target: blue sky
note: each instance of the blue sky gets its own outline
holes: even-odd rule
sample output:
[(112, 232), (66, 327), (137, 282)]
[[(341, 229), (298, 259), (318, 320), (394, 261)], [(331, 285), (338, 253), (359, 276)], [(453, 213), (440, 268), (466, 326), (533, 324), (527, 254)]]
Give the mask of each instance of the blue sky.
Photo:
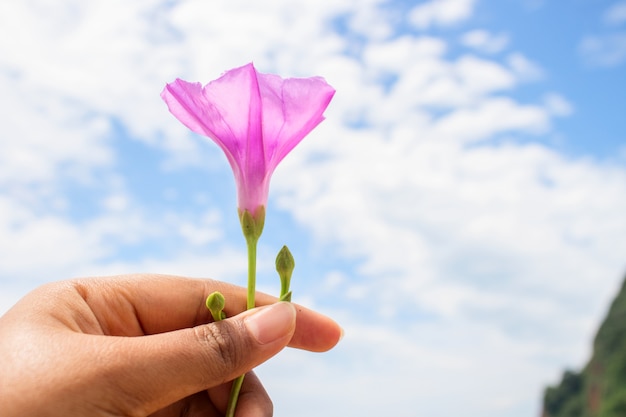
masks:
[(176, 77), (206, 83), (226, 70), (253, 61), (259, 70), (287, 76), (322, 76), (338, 90), (322, 124), (283, 161), (273, 178), (265, 232), (260, 243), (259, 288), (270, 293), (279, 291), (272, 265), (275, 253), (286, 243), (295, 255), (294, 300), (338, 318), (347, 335), (335, 351), (320, 355), (289, 350), (258, 369), (275, 401), (277, 416), (360, 415), (506, 417), (538, 416), (543, 387), (557, 381), (564, 367), (582, 367), (590, 354), (591, 340), (626, 270), (626, 118), (626, 4), (623, 0), (550, 2), (538, 0), (431, 0), (418, 2), (371, 0), (166, 1), (78, 0), (8, 0), (0, 5), (0, 313), (40, 283), (75, 277), (135, 272), (161, 272), (245, 283), (245, 250), (236, 215), (234, 182), (228, 165), (219, 148), (188, 131), (169, 114), (158, 93)]
[[(541, 64), (544, 74), (544, 82), (539, 84), (538, 88), (549, 88), (566, 93), (569, 100), (575, 104), (576, 114), (560, 122), (559, 129), (567, 139), (559, 143), (561, 151), (573, 156), (592, 155), (601, 158), (612, 158), (623, 144), (623, 131), (624, 125), (622, 109), (626, 107), (626, 88), (623, 80), (624, 40), (624, 5), (618, 2), (577, 0), (568, 3), (567, 7), (555, 2), (540, 2), (534, 7), (524, 6), (524, 2), (485, 2), (482, 9), (485, 15), (495, 17), (488, 11), (498, 6), (502, 7), (496, 19), (489, 19), (495, 30), (510, 33), (511, 45), (532, 54), (532, 58)], [(589, 119), (602, 121), (598, 124), (589, 123)]]

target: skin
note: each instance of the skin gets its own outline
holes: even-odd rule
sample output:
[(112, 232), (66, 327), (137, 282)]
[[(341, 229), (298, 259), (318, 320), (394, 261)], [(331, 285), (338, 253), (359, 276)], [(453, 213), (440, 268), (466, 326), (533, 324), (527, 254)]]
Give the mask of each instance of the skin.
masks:
[[(275, 297), (257, 293), (257, 308), (245, 312), (246, 289), (212, 280), (202, 280), (171, 276), (139, 274), (113, 277), (70, 280), (44, 285), (24, 297), (0, 319), (0, 409), (4, 417), (23, 416), (224, 416), (232, 379), (246, 372), (236, 412), (236, 417), (263, 417), (272, 415), (272, 403), (252, 369), (276, 354), (286, 346), (318, 352), (332, 348), (341, 339), (342, 329), (331, 319), (295, 304), (277, 303)], [(218, 290), (226, 297), (226, 320), (214, 323), (204, 303), (207, 295)]]

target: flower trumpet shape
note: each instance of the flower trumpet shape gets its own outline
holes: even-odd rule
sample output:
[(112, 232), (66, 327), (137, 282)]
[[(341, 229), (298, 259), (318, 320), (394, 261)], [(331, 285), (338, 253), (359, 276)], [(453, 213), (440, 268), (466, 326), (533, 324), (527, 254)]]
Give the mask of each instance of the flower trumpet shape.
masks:
[(229, 71), (218, 79), (202, 87), (200, 83), (191, 83), (178, 79), (166, 86), (161, 95), (171, 113), (192, 131), (210, 138), (222, 148), (232, 168), (237, 188), (238, 209), (241, 217), (247, 211), (252, 219), (262, 221), (267, 203), (271, 175), (282, 159), (314, 128), (324, 119), (323, 113), (336, 91), (320, 77), (283, 79), (275, 75), (259, 73), (251, 63)]

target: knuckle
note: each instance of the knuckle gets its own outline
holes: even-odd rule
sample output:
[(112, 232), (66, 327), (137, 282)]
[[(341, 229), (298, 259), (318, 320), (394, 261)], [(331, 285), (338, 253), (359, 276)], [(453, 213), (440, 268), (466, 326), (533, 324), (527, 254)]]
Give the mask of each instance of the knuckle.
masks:
[(229, 375), (237, 368), (242, 361), (243, 355), (243, 346), (237, 335), (236, 327), (232, 323), (226, 322), (220, 322), (194, 328), (196, 336), (201, 344), (207, 347), (204, 349), (207, 366), (214, 376), (225, 376)]

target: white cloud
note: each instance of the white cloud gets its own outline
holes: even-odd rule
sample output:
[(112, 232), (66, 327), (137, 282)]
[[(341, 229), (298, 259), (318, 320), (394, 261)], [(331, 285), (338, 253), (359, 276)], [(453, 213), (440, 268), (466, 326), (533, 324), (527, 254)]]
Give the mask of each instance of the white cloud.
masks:
[[(423, 401), (410, 402), (424, 415), (457, 415), (463, 410), (482, 410), (477, 415), (512, 415), (513, 410), (539, 401), (541, 387), (555, 378), (558, 367), (582, 364), (589, 352), (588, 342), (625, 266), (620, 249), (625, 246), (626, 175), (623, 170), (579, 161), (570, 161), (541, 146), (508, 144), (497, 147), (486, 146), (466, 149), (439, 135), (424, 139), (423, 131), (403, 130), (384, 138), (329, 131), (329, 138), (342, 138), (342, 144), (329, 140), (321, 148), (335, 147), (329, 160), (307, 163), (304, 154), (279, 179), (281, 201), (328, 246), (344, 248), (339, 255), (361, 259), (359, 293), (366, 296), (348, 302), (352, 287), (334, 287), (335, 294), (345, 288), (348, 306), (381, 318), (392, 312), (393, 321), (412, 324), (418, 329), (412, 337), (406, 327), (402, 331), (410, 346), (406, 358), (399, 353), (395, 333), (380, 338), (391, 343), (386, 347), (363, 341), (353, 344), (361, 350), (370, 345), (378, 352), (392, 352), (399, 362), (387, 360), (388, 369), (375, 367), (377, 380), (404, 382), (413, 386), (425, 380), (442, 382), (425, 388)], [(428, 369), (420, 360), (434, 361), (441, 354), (451, 356), (443, 363), (468, 363), (459, 370)], [(456, 400), (437, 412), (427, 399), (452, 393)], [(495, 393), (504, 403), (473, 401), (485, 392)], [(521, 119), (509, 129), (533, 129), (533, 121)], [(408, 406), (406, 395), (390, 391), (385, 396)], [(347, 334), (372, 335), (363, 328), (351, 328), (348, 321)], [(432, 327), (413, 323), (422, 315), (433, 321)], [(347, 366), (348, 381), (359, 380), (354, 368)], [(473, 132), (472, 126), (459, 125), (458, 132)], [(547, 362), (558, 364), (552, 370), (543, 365)], [(443, 390), (443, 375), (450, 375)], [(383, 404), (367, 403), (376, 410)], [(500, 123), (495, 117), (488, 124)]]
[(543, 77), (543, 71), (540, 66), (533, 62), (527, 58), (523, 54), (516, 52), (509, 55), (507, 59), (508, 64), (513, 72), (518, 76), (520, 80), (525, 81), (537, 81)]
[(396, 120), (401, 117), (402, 112), (408, 109), (413, 110), (412, 105), (448, 108), (475, 104), (487, 95), (494, 92), (512, 89), (521, 80), (514, 72), (495, 62), (470, 55), (464, 55), (453, 61), (443, 59), (443, 53), (446, 49), (446, 44), (440, 40), (428, 38), (412, 40), (402, 38), (381, 44), (372, 44), (364, 49), (364, 58), (368, 73), (373, 74), (374, 81), (385, 76), (392, 75), (394, 79), (389, 95), (368, 100), (368, 104), (373, 113), (371, 117), (375, 119), (386, 117), (387, 113)]
[(586, 63), (591, 66), (598, 67), (613, 67), (621, 65), (626, 59), (626, 32), (612, 33), (614, 34), (586, 36), (579, 45), (579, 51)]
[(499, 65), (492, 62), (475, 58), (471, 56), (466, 56), (460, 58), (456, 63), (455, 73), (463, 88), (469, 91), (471, 96), (482, 96), (498, 90), (505, 90), (511, 88), (516, 82), (515, 77), (509, 72)]
[[(621, 65), (626, 59), (626, 32), (618, 30), (613, 30), (601, 34), (589, 35), (583, 37), (578, 46), (578, 51), (586, 65), (593, 67), (615, 67)], [(615, 3), (607, 9), (603, 15), (603, 21), (607, 26), (617, 27), (626, 21), (626, 2), (622, 1)]]
[(544, 5), (545, 7), (546, 0), (522, 0), (522, 5), (527, 9), (531, 11), (535, 11), (541, 9)]
[(48, 183), (58, 176), (69, 177), (76, 181), (87, 181), (91, 169), (104, 166), (110, 166), (114, 158), (106, 142), (112, 131), (107, 119), (100, 115), (91, 113), (79, 103), (60, 98), (51, 90), (38, 90), (18, 75), (0, 76), (0, 88), (3, 92), (3, 98), (0, 102), (0, 124), (3, 128), (3, 133), (0, 137), (0, 184), (11, 188), (37, 182)]
[(542, 133), (546, 131), (549, 125), (548, 116), (543, 108), (535, 106), (528, 106), (520, 105), (507, 98), (494, 98), (483, 101), (479, 106), (458, 110), (443, 117), (435, 122), (431, 133), (436, 137), (451, 141), (473, 142), (488, 139), (497, 134), (513, 130), (518, 130), (533, 133)]
[(461, 38), (461, 43), (464, 45), (485, 53), (492, 54), (500, 52), (506, 48), (509, 42), (509, 37), (505, 34), (499, 34), (495, 35), (483, 29), (475, 29), (464, 34)]
[[(375, 296), (378, 317), (432, 317), (438, 323), (431, 332), (419, 331), (419, 344), (412, 347), (412, 361), (405, 359), (405, 375), (428, 375), (427, 380), (436, 380), (439, 374), (419, 367), (406, 369), (408, 363), (415, 363), (428, 338), (450, 338), (460, 351), (450, 350), (450, 364), (470, 358), (476, 362), (454, 375), (480, 374), (482, 378), (457, 379), (444, 392), (459, 392), (459, 409), (431, 410), (427, 401), (413, 403), (424, 415), (456, 415), (480, 408), (480, 415), (513, 415), (513, 409), (536, 413), (541, 388), (556, 377), (558, 367), (584, 362), (589, 350), (587, 343), (625, 265), (618, 249), (625, 244), (626, 224), (621, 213), (626, 209), (626, 173), (619, 168), (583, 161), (569, 160), (541, 145), (517, 143), (515, 137), (548, 133), (554, 116), (570, 116), (573, 106), (558, 93), (548, 92), (540, 104), (523, 104), (503, 94), (520, 83), (540, 80), (543, 70), (520, 53), (510, 54), (507, 67), (468, 55), (451, 62), (444, 57), (445, 44), (429, 39), (427, 53), (409, 53), (417, 44), (416, 40), (402, 38), (370, 45), (364, 52), (365, 67), (352, 67), (352, 76), (340, 79), (338, 90), (354, 91), (353, 101), (369, 109), (371, 127), (365, 131), (353, 131), (332, 125), (333, 114), (312, 141), (307, 141), (282, 169), (289, 172), (276, 178), (279, 201), (328, 246), (342, 248), (339, 255), (362, 259), (359, 285), (336, 284), (333, 293), (343, 291), (353, 309)], [(365, 74), (378, 72), (394, 74), (395, 80), (389, 91), (358, 89), (352, 82), (374, 81)], [(402, 370), (377, 371), (377, 380), (402, 380)], [(501, 401), (473, 402), (470, 398), (484, 398), (483, 392), (497, 392)], [(465, 337), (458, 333), (456, 324), (469, 319), (472, 331)], [(424, 356), (432, 361), (443, 348), (436, 343)], [(433, 384), (425, 397), (436, 398), (444, 393)], [(488, 146), (483, 141), (496, 137), (504, 138), (500, 146)], [(450, 108), (448, 113), (431, 112), (434, 103)], [(449, 86), (435, 94), (427, 93), (436, 86)], [(547, 362), (560, 364), (550, 370), (541, 365)], [(515, 362), (520, 367), (496, 366)], [(514, 382), (507, 379), (511, 372), (517, 376)], [(385, 398), (397, 398), (390, 391)]]
[(349, 29), (354, 32), (362, 35), (372, 40), (385, 39), (394, 34), (394, 30), (393, 26), (385, 12), (382, 8), (374, 7), (361, 7), (356, 10), (349, 20)]
[[(115, 202), (104, 211), (81, 222), (62, 214), (50, 213), (41, 214), (40, 208), (24, 204), (9, 198), (0, 198), (0, 287), (12, 291), (0, 297), (0, 315), (27, 291), (43, 283), (80, 276), (113, 275), (134, 272), (153, 272), (222, 279), (242, 285), (245, 274), (245, 256), (242, 252), (243, 247), (234, 250), (223, 238), (223, 229), (218, 211), (212, 211), (192, 217), (181, 208), (181, 213), (169, 213), (161, 211), (158, 218), (146, 208), (142, 209), (128, 196), (118, 195), (104, 198), (104, 203), (111, 204), (111, 200), (123, 200), (124, 204)], [(144, 246), (159, 242), (156, 250), (146, 250)], [(139, 254), (134, 256), (126, 252)]]
[[(24, 275), (29, 276), (34, 276), (52, 271), (59, 271), (66, 272), (65, 266), (74, 264), (78, 261), (89, 262), (102, 255), (103, 248), (99, 247), (79, 226), (65, 219), (46, 214), (38, 214), (31, 208), (8, 198), (1, 198), (0, 203), (0, 252), (2, 256), (0, 265), (3, 275), (7, 277)], [(31, 258), (36, 254), (36, 262)], [(55, 278), (48, 275), (48, 279)]]
[[(269, 380), (267, 387), (275, 401), (275, 414), (280, 415), (319, 415), (330, 409), (339, 414), (379, 415), (386, 413), (392, 406), (395, 415), (408, 417), (416, 415), (439, 417), (468, 414), (468, 410), (481, 409), (480, 415), (486, 417), (509, 415), (531, 415), (537, 407), (529, 405), (536, 401), (540, 394), (531, 375), (541, 371), (541, 359), (537, 356), (538, 346), (532, 343), (512, 343), (505, 335), (477, 322), (464, 320), (432, 322), (418, 319), (414, 324), (400, 328), (390, 321), (382, 325), (346, 322), (346, 336), (327, 361), (318, 356), (289, 350), (261, 367), (257, 373), (265, 380)], [(296, 386), (289, 382), (294, 369), (303, 374), (319, 376), (302, 381)], [(350, 376), (345, 380), (338, 378), (324, 378), (330, 372)], [(377, 386), (377, 395), (371, 399), (371, 386)], [(315, 401), (309, 395), (310, 391), (317, 393)], [(350, 355), (351, 361), (342, 360), (343, 355)], [(344, 401), (349, 395), (352, 401)], [(360, 398), (368, 401), (356, 401)], [(485, 367), (490, 362), (493, 366)]]
[(560, 95), (552, 92), (545, 95), (544, 97), (544, 101), (546, 109), (552, 114), (556, 116), (570, 116), (574, 111), (574, 107), (570, 102)]
[(416, 6), (410, 11), (409, 19), (418, 29), (426, 29), (434, 25), (446, 26), (453, 25), (468, 19), (472, 14), (476, 0), (431, 0)]
[(183, 221), (178, 220), (177, 223), (180, 223), (179, 230), (180, 235), (191, 244), (200, 246), (205, 245), (210, 242), (214, 242), (222, 237), (223, 233), (220, 229), (219, 224), (222, 219), (220, 213), (217, 211), (211, 211), (194, 222), (182, 220)]
[(610, 25), (619, 25), (626, 22), (626, 1), (621, 1), (615, 3), (611, 6), (609, 8), (604, 14), (603, 18), (604, 22)]

